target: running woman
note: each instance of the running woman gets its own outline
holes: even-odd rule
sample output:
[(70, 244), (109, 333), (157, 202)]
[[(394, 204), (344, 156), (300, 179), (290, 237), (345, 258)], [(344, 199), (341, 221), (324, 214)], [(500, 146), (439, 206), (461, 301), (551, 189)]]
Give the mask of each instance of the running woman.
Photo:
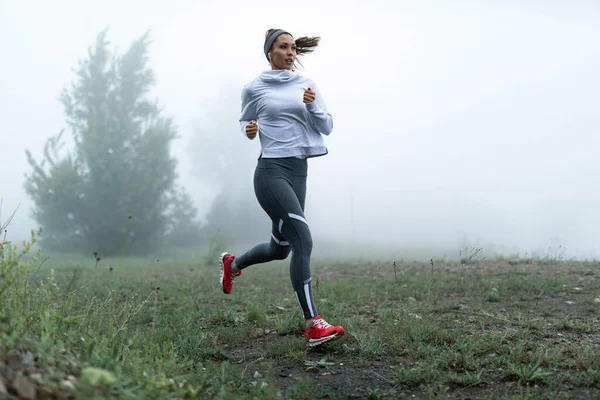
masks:
[(259, 135), (261, 150), (254, 176), (254, 189), (258, 202), (273, 222), (270, 241), (258, 244), (237, 257), (227, 252), (221, 254), (219, 260), (221, 290), (227, 294), (231, 293), (235, 278), (241, 276), (244, 269), (251, 265), (286, 259), (291, 251), (290, 276), (295, 294), (306, 324), (304, 329), (308, 347), (312, 347), (332, 341), (344, 335), (344, 327), (330, 325), (319, 315), (313, 298), (311, 280), (311, 256), (313, 244), (310, 228), (304, 214), (308, 158), (326, 155), (328, 151), (324, 143), (323, 136), (332, 133), (333, 122), (316, 84), (310, 79), (297, 73), (294, 68), (297, 56), (312, 52), (320, 41), (320, 37), (302, 37), (295, 39), (289, 32), (279, 29), (271, 29), (265, 33), (264, 53), (271, 67), (243, 88), (240, 122), (242, 132), (251, 140)]

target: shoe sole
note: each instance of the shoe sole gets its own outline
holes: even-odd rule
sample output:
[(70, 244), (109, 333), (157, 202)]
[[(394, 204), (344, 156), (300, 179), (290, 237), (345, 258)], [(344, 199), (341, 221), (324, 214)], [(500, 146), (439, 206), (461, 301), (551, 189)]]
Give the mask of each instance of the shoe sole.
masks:
[(312, 339), (307, 342), (307, 346), (311, 348), (327, 343), (331, 342), (338, 339), (342, 337), (344, 335), (339, 335), (336, 333), (333, 334), (319, 339)]
[(221, 289), (223, 293), (228, 294), (225, 290), (223, 286), (224, 270), (224, 257), (230, 253), (227, 252), (223, 252), (219, 257), (218, 262), (219, 260), (220, 276), (219, 281)]

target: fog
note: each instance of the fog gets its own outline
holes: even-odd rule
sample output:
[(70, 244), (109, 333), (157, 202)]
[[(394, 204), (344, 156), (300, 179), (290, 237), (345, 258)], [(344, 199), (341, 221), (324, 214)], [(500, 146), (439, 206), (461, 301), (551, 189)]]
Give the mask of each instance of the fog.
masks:
[(594, 1), (517, 2), (373, 1), (282, 2), (182, 1), (65, 1), (0, 0), (0, 43), (3, 53), (0, 65), (1, 154), (0, 196), (3, 200), (2, 221), (20, 204), (9, 231), (13, 238), (23, 237), (37, 225), (30, 217), (31, 202), (23, 190), (24, 174), (29, 171), (24, 149), (40, 158), (46, 138), (67, 127), (58, 95), (74, 78), (73, 70), (104, 28), (112, 45), (124, 50), (147, 30), (151, 31), (150, 61), (156, 75), (155, 97), (177, 124), (180, 136), (173, 149), (179, 160), (179, 179), (190, 191), (202, 215), (221, 188), (192, 150), (202, 151), (203, 135), (223, 136), (228, 184), (235, 186), (237, 195), (254, 198), (251, 183), (254, 163), (260, 152), (258, 140), (250, 141), (239, 131), (240, 88), (268, 67), (261, 48), (268, 28), (284, 28), (297, 36), (322, 36), (320, 48), (304, 58), (302, 72), (314, 78), (334, 119), (334, 132), (326, 139), (329, 155), (310, 160), (306, 214), (318, 243), (334, 243), (360, 251), (371, 249), (392, 256), (407, 254), (413, 249), (430, 249), (430, 256), (457, 255), (458, 249), (468, 244), (481, 245), (499, 252), (545, 252), (549, 247), (562, 245), (566, 256), (584, 258), (598, 257), (600, 230), (600, 163), (597, 152), (600, 147), (600, 5)]

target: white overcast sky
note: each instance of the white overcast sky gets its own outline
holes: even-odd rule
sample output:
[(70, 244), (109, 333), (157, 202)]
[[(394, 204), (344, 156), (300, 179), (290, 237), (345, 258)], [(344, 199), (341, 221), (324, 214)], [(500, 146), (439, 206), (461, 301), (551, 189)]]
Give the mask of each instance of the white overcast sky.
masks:
[[(463, 239), (521, 251), (540, 251), (560, 241), (571, 255), (594, 258), (600, 248), (600, 75), (600, 3), (596, 1), (333, 1), (282, 2), (278, 1), (66, 1), (0, 0), (0, 76), (1, 154), (0, 195), (4, 200), (3, 221), (11, 208), (22, 203), (12, 229), (22, 233), (36, 226), (29, 216), (30, 202), (23, 190), (23, 175), (28, 169), (24, 150), (31, 149), (39, 160), (45, 139), (66, 126), (58, 94), (73, 78), (73, 70), (102, 29), (109, 27), (108, 39), (121, 50), (150, 28), (152, 40), (150, 55), (157, 81), (155, 93), (166, 113), (174, 117), (181, 136), (174, 149), (179, 158), (181, 181), (188, 185), (203, 213), (213, 195), (200, 188), (185, 148), (194, 133), (192, 127), (211, 117), (221, 93), (241, 90), (242, 85), (267, 68), (262, 49), (265, 30), (272, 27), (284, 28), (296, 35), (322, 35), (320, 49), (304, 59), (305, 72), (317, 82), (334, 119), (334, 132), (326, 140), (330, 155), (310, 161), (307, 215), (315, 232), (343, 241), (360, 241), (400, 248), (416, 245), (459, 246)], [(233, 130), (220, 133), (240, 142), (240, 151), (258, 152), (258, 141), (248, 143), (233, 120)], [(222, 106), (239, 109), (238, 100)]]

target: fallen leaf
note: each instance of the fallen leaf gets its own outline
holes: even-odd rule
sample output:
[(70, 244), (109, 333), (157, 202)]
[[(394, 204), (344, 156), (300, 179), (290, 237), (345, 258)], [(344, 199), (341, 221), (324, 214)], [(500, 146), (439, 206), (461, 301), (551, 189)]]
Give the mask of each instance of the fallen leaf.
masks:
[(261, 337), (265, 334), (264, 333), (263, 329), (260, 328), (252, 332), (250, 336), (254, 338)]
[(256, 370), (253, 376), (255, 379), (261, 378), (263, 376), (257, 371)]
[(565, 301), (566, 304), (570, 304), (571, 305), (576, 303), (573, 301)]

